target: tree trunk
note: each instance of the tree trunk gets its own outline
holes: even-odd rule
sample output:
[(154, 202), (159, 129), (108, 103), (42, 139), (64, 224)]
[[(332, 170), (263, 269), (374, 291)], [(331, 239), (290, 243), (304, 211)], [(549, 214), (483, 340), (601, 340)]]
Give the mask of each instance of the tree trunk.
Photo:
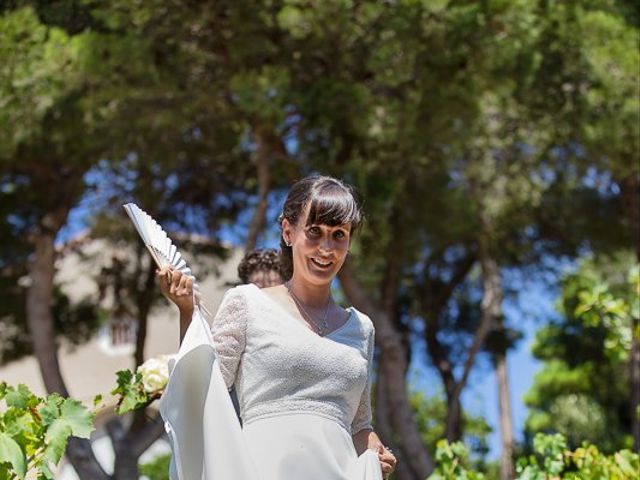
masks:
[(393, 433), (393, 428), (390, 422), (390, 416), (388, 396), (386, 385), (388, 383), (384, 377), (384, 370), (379, 366), (384, 360), (380, 355), (378, 366), (379, 371), (375, 388), (375, 413), (374, 424), (377, 432), (381, 439), (384, 439), (385, 445), (391, 448), (398, 461), (394, 477), (395, 480), (416, 480), (416, 476), (411, 471), (405, 455), (400, 445), (395, 441)]
[(507, 347), (503, 319), (501, 316), (495, 319), (496, 325), (496, 332), (499, 339), (492, 356), (496, 374), (498, 388), (499, 410), (499, 423), (500, 427), (502, 448), (501, 453), (501, 463), (500, 476), (501, 480), (510, 480), (515, 478), (515, 471), (513, 463), (513, 429), (507, 365)]
[(427, 347), (433, 362), (441, 377), (445, 390), (445, 394), (447, 402), (447, 412), (445, 422), (445, 438), (450, 442), (454, 442), (460, 439), (462, 435), (462, 411), (459, 397), (454, 397), (457, 385), (454, 377), (451, 363), (446, 357), (440, 343), (437, 338), (437, 328), (431, 324), (431, 319), (427, 319), (426, 331)]
[(268, 141), (268, 136), (266, 131), (261, 127), (256, 127), (254, 136), (257, 146), (257, 150), (254, 159), (256, 169), (258, 184), (258, 203), (254, 212), (249, 228), (248, 236), (245, 246), (245, 253), (252, 251), (256, 248), (257, 240), (260, 233), (264, 229), (268, 204), (268, 195), (271, 183), (270, 166), (271, 147)]
[(115, 457), (113, 479), (116, 480), (139, 480), (138, 458), (128, 453), (127, 448), (128, 446), (126, 442), (121, 442), (116, 445), (118, 447), (115, 451)]
[(113, 418), (107, 422), (106, 428), (114, 448), (115, 456), (113, 480), (137, 480), (139, 476), (138, 462), (141, 455), (159, 438), (164, 434), (164, 423), (159, 413), (148, 420), (143, 428), (137, 432), (125, 431), (120, 418)]
[(59, 364), (54, 319), (52, 314), (54, 266), (55, 259), (54, 240), (55, 233), (48, 231), (36, 234), (34, 241), (34, 254), (29, 266), (29, 271), (31, 283), (26, 296), (27, 303), (26, 308), (27, 321), (33, 346), (33, 350), (37, 360), (47, 392), (51, 393), (56, 392), (66, 397), (68, 392), (62, 377)]
[(506, 357), (507, 348), (502, 308), (503, 294), (502, 280), (499, 267), (486, 248), (480, 248), (482, 268), (483, 297), (482, 306), (482, 317), (489, 325), (493, 325), (500, 338), (493, 354), (493, 359), (498, 383), (499, 403), (499, 416), (502, 448), (501, 453), (501, 465), (500, 476), (501, 480), (510, 480), (516, 477), (513, 462), (513, 432)]
[[(38, 230), (33, 237), (34, 252), (29, 267), (31, 284), (26, 295), (26, 309), (27, 323), (32, 341), (34, 354), (38, 362), (47, 393), (55, 392), (68, 397), (68, 391), (62, 376), (58, 359), (55, 327), (51, 308), (53, 304), (53, 284), (55, 269), (55, 254), (54, 243), (56, 234), (65, 222), (69, 209), (61, 208), (44, 215)], [(96, 459), (89, 440), (71, 437), (67, 445), (66, 454), (81, 479), (108, 480), (109, 478)]]
[(395, 450), (396, 445), (393, 445), (393, 430), (389, 421), (390, 415), (389, 409), (388, 394), (386, 388), (386, 380), (383, 371), (380, 366), (383, 361), (382, 355), (379, 355), (378, 368), (379, 372), (375, 386), (375, 400), (374, 423), (377, 431), (381, 439), (382, 439)]
[[(630, 368), (631, 402), (630, 406), (632, 422), (633, 448), (635, 452), (640, 452), (640, 338), (638, 338), (638, 334), (640, 327), (640, 319), (636, 318), (631, 318), (632, 342), (630, 356)], [(621, 198), (624, 211), (629, 222), (631, 237), (635, 250), (637, 263), (640, 263), (640, 175), (634, 173), (618, 182), (621, 190)]]
[(112, 418), (106, 423), (106, 428), (112, 443), (115, 455), (114, 466), (114, 472), (113, 476), (114, 480), (137, 480), (139, 476), (137, 457), (132, 450), (129, 438), (124, 429), (120, 418)]
[[(450, 280), (445, 283), (440, 281), (434, 282), (429, 279), (423, 282), (423, 286), (419, 294), (421, 307), (425, 315), (425, 332), (424, 336), (428, 352), (434, 365), (439, 373), (443, 383), (448, 406), (445, 424), (445, 432), (449, 435), (445, 438), (450, 442), (460, 441), (462, 434), (462, 410), (459, 397), (454, 397), (457, 385), (453, 372), (453, 365), (439, 339), (438, 340), (439, 322), (442, 314), (455, 290), (465, 279), (476, 261), (476, 252), (470, 251), (468, 255), (456, 264)], [(426, 268), (425, 273), (430, 269)]]
[[(156, 266), (147, 253), (146, 249), (140, 252), (148, 262), (142, 291), (136, 292), (137, 318), (138, 328), (136, 338), (136, 348), (134, 354), (134, 366), (137, 367), (143, 363), (145, 359), (144, 351), (145, 347), (147, 332), (148, 316), (153, 302), (155, 286), (155, 274)], [(145, 269), (141, 267), (140, 274), (142, 275)], [(134, 285), (137, 284), (137, 279), (134, 279)]]
[(499, 392), (499, 408), (501, 439), (502, 444), (501, 461), (501, 480), (511, 480), (516, 477), (513, 462), (513, 431), (510, 400), (507, 365), (505, 351), (494, 354), (494, 360)]
[(376, 329), (376, 343), (380, 348), (385, 360), (381, 367), (383, 375), (387, 378), (388, 405), (394, 430), (397, 435), (398, 441), (402, 443), (401, 448), (411, 469), (421, 480), (430, 474), (434, 467), (433, 459), (423, 444), (410, 405), (404, 374), (406, 370), (406, 356), (400, 336), (394, 329), (392, 321), (384, 311), (376, 306), (372, 300), (365, 292), (353, 273), (347, 260), (340, 272), (339, 276), (342, 287), (346, 295), (354, 306), (368, 313), (371, 317)]
[(447, 412), (445, 422), (445, 437), (447, 441), (452, 442), (461, 440), (463, 427), (462, 424), (462, 408), (460, 399), (460, 395), (456, 395), (454, 391), (446, 395), (447, 403)]
[(621, 193), (620, 193), (623, 210), (629, 223), (630, 234), (632, 243), (636, 253), (636, 258), (640, 263), (640, 174), (632, 174), (627, 177), (619, 180), (617, 178)]
[(631, 401), (633, 443), (633, 449), (636, 453), (640, 452), (640, 342), (638, 337), (639, 321), (637, 318), (632, 318), (632, 322), (633, 334), (630, 358), (631, 380), (631, 386), (632, 390)]
[(447, 403), (447, 413), (445, 423), (445, 438), (450, 442), (454, 442), (460, 440), (462, 435), (462, 410), (459, 396), (455, 396), (457, 385), (453, 373), (453, 368), (451, 363), (446, 356), (444, 350), (437, 337), (437, 318), (431, 313), (426, 323), (425, 337), (429, 354), (440, 375), (444, 386)]
[[(410, 343), (407, 329), (403, 327), (398, 318), (399, 313), (397, 299), (402, 273), (402, 256), (398, 254), (395, 243), (391, 242), (387, 247), (389, 253), (381, 285), (381, 299), (379, 310), (389, 321), (390, 331), (394, 332), (397, 345), (390, 349), (402, 356), (402, 361), (389, 362), (389, 350), (381, 349), (381, 361), (379, 365), (379, 381), (383, 382), (382, 388), (387, 405), (388, 417), (391, 421), (392, 439), (397, 441), (396, 448), (400, 448), (399, 455), (403, 458), (402, 465), (396, 473), (407, 478), (421, 478), (419, 467), (416, 463), (410, 461), (405, 442), (398, 439), (405, 438), (400, 434), (407, 422), (407, 417), (397, 414), (393, 404), (402, 399), (395, 399), (394, 390), (406, 392), (406, 379), (411, 359)], [(401, 212), (394, 207), (391, 217), (393, 223), (397, 224), (401, 223)], [(411, 420), (414, 424), (409, 396), (406, 400), (411, 416)], [(418, 434), (417, 444), (421, 444), (421, 439)], [(399, 241), (401, 233), (394, 238)], [(402, 366), (402, 370), (394, 369)], [(401, 380), (400, 385), (397, 384), (397, 380)]]
[(470, 372), (476, 357), (482, 346), (493, 323), (495, 317), (493, 313), (496, 308), (496, 304), (500, 308), (502, 299), (499, 295), (501, 292), (500, 286), (496, 289), (495, 281), (500, 279), (500, 273), (497, 263), (489, 255), (485, 244), (481, 239), (478, 252), (481, 266), (483, 283), (483, 297), (481, 303), (481, 316), (480, 323), (477, 329), (465, 363), (463, 373), (461, 378), (457, 383), (452, 395), (449, 400), (449, 408), (447, 416), (447, 423), (446, 438), (454, 437), (455, 417), (461, 415), (460, 395), (467, 383)]
[(66, 458), (67, 457), (81, 480), (113, 480), (103, 469), (97, 460), (93, 451), (91, 441), (87, 439), (83, 439), (70, 436), (65, 453)]
[(130, 435), (130, 442), (133, 454), (135, 455), (137, 460), (159, 437), (165, 434), (164, 421), (158, 412), (154, 416), (148, 419), (143, 429)]
[[(448, 399), (449, 403), (448, 408), (445, 434), (446, 438), (455, 438), (461, 415), (461, 406), (460, 397), (463, 390), (467, 383), (471, 369), (475, 362), (476, 357), (485, 340), (491, 326), (491, 317), (482, 313), (480, 324), (477, 329), (465, 363), (463, 373), (461, 378), (457, 383), (452, 393)], [(485, 290), (482, 303), (485, 304), (488, 300), (488, 294)]]
[[(130, 426), (125, 433), (120, 419), (113, 418), (107, 428), (115, 451), (114, 478), (118, 480), (136, 479), (139, 477), (138, 462), (140, 455), (152, 444), (164, 434), (163, 422), (158, 415), (151, 419), (147, 419), (148, 409), (132, 411), (133, 419)], [(155, 286), (155, 274), (156, 266), (147, 253), (146, 249), (141, 249), (138, 254), (139, 267), (136, 271), (137, 275), (144, 275), (144, 281), (141, 289), (138, 277), (133, 279), (131, 292), (135, 295), (136, 301), (138, 328), (136, 339), (136, 350), (134, 354), (135, 368), (145, 361), (144, 349), (146, 340), (148, 317), (153, 302)]]

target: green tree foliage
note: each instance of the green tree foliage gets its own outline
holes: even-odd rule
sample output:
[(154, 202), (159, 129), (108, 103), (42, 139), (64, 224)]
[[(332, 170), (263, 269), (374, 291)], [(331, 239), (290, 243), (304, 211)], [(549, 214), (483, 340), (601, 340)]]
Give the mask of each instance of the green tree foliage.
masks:
[(628, 363), (631, 346), (631, 316), (638, 314), (632, 310), (638, 308), (638, 269), (630, 252), (623, 252), (611, 257), (605, 256), (583, 259), (575, 273), (566, 275), (562, 283), (562, 293), (557, 306), (561, 316), (538, 331), (532, 353), (545, 363), (524, 400), (531, 410), (525, 428), (530, 438), (536, 432), (558, 432), (564, 435), (571, 447), (576, 447), (586, 440), (608, 453), (631, 445), (630, 428), (631, 423), (629, 403), (631, 397)]
[(640, 134), (637, 127), (640, 120), (640, 98), (638, 94), (638, 79), (640, 68), (640, 61), (637, 6), (635, 12), (624, 2), (605, 1), (601, 2), (587, 2), (574, 8), (576, 27), (573, 35), (580, 35), (581, 61), (587, 69), (588, 76), (580, 86), (586, 90), (579, 96), (588, 118), (580, 123), (582, 134), (581, 139), (587, 148), (599, 156), (601, 168), (608, 170), (621, 183), (630, 177), (638, 176), (636, 160), (640, 147)]
[[(577, 185), (577, 195), (564, 191), (564, 202), (558, 202), (557, 218), (547, 217), (545, 225), (557, 227), (564, 223), (580, 236), (589, 233), (580, 239), (596, 243), (596, 248), (611, 249), (614, 242), (621, 248), (637, 248), (640, 235), (640, 207), (636, 201), (640, 190), (640, 173), (637, 166), (637, 159), (640, 153), (640, 103), (638, 92), (640, 65), (638, 7), (628, 2), (611, 0), (569, 2), (546, 2), (540, 5), (542, 15), (549, 21), (541, 24), (537, 60), (541, 65), (531, 82), (533, 88), (520, 98), (549, 134), (549, 164), (557, 176), (565, 180), (565, 187), (583, 178), (586, 172), (610, 202), (594, 204), (593, 198)], [(608, 218), (618, 217), (617, 228), (605, 221), (589, 222), (570, 212), (576, 200), (584, 205), (577, 205), (579, 212), (587, 209), (602, 220), (607, 205)], [(562, 182), (555, 187), (557, 195), (563, 191)]]

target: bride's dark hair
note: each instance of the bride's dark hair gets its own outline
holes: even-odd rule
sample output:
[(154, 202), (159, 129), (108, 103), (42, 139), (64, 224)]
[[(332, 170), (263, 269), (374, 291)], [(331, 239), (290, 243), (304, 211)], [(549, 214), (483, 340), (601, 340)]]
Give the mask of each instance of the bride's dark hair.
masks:
[[(316, 224), (334, 226), (351, 223), (351, 236), (357, 231), (363, 220), (363, 215), (352, 187), (333, 177), (316, 175), (312, 175), (296, 182), (291, 188), (284, 204), (283, 210), (278, 219), (280, 225), (285, 217), (291, 225), (297, 225), (308, 204), (309, 210), (306, 226)], [(282, 262), (282, 270), (285, 281), (292, 277), (293, 270), (292, 248), (286, 245), (281, 235), (280, 243)]]

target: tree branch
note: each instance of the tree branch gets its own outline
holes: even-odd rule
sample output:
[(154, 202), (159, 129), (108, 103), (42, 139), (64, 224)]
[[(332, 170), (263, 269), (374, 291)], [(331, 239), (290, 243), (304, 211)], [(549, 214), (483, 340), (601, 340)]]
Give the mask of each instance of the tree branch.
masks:
[[(502, 301), (500, 283), (500, 271), (496, 262), (489, 254), (486, 246), (482, 240), (480, 242), (479, 254), (482, 270), (483, 292), (483, 296), (481, 304), (481, 319), (475, 334), (473, 342), (469, 350), (464, 366), (463, 374), (457, 383), (449, 400), (449, 408), (448, 415), (459, 416), (461, 412), (459, 412), (460, 405), (459, 400), (462, 391), (466, 385), (472, 367), (475, 362), (475, 359), (483, 344), (496, 316), (496, 311), (500, 310)], [(447, 431), (447, 438), (454, 433)]]

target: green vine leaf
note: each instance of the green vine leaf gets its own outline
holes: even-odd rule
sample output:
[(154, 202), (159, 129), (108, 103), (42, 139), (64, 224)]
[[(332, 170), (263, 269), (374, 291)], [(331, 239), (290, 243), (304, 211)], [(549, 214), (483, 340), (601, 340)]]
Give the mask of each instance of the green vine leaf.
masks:
[(110, 393), (120, 396), (116, 409), (116, 413), (121, 414), (144, 407), (150, 403), (148, 396), (142, 385), (142, 376), (138, 373), (135, 374), (129, 370), (122, 370), (117, 372), (117, 387)]
[(8, 387), (6, 392), (5, 401), (8, 407), (13, 407), (22, 409), (24, 408), (35, 407), (40, 403), (40, 399), (31, 392), (26, 385), (20, 384), (16, 387)]
[(13, 470), (18, 477), (18, 478), (22, 479), (26, 476), (27, 466), (26, 455), (17, 442), (7, 434), (3, 432), (0, 432), (0, 463), (10, 463)]
[[(72, 435), (83, 438), (89, 438), (90, 434), (93, 430), (93, 413), (89, 412), (81, 402), (68, 398), (63, 400), (59, 408), (60, 414), (50, 425), (45, 436), (46, 447), (44, 451), (44, 457), (46, 461), (56, 465), (64, 453), (68, 439)], [(55, 404), (59, 399), (52, 399), (52, 404)]]

